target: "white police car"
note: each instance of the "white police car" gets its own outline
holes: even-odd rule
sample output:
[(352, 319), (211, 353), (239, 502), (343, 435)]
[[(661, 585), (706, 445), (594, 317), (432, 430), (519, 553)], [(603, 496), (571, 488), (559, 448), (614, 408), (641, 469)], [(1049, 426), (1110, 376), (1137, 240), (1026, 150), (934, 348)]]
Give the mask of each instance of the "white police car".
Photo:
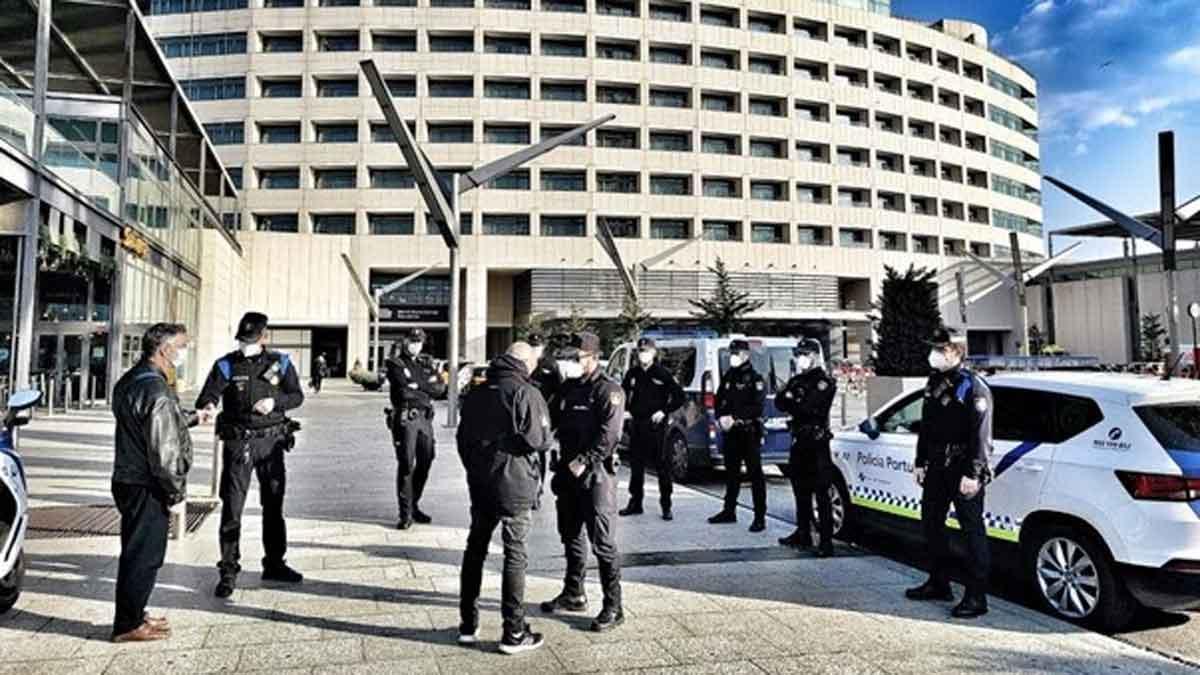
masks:
[[(1200, 383), (1093, 372), (1042, 372), (999, 375), (988, 379), (994, 395), (994, 446), (991, 463), (995, 477), (986, 492), (986, 523), (999, 569), (1019, 575), (1018, 580), (1031, 586), (1046, 609), (1062, 618), (1110, 630), (1127, 623), (1137, 605), (1176, 610), (1200, 607)], [(893, 399), (860, 426), (837, 431), (833, 445), (834, 461), (840, 473), (836, 496), (849, 506), (839, 529), (882, 525), (892, 532), (919, 537), (920, 489), (912, 479), (916, 440), (921, 422), (922, 390), (916, 390)], [(952, 515), (947, 524), (957, 527)]]

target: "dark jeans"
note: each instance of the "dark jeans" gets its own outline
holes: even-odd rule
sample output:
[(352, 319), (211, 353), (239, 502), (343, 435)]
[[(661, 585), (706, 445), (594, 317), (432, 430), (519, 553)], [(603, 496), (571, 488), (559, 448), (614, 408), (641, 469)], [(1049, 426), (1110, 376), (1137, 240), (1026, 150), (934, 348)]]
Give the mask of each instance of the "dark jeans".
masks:
[(221, 560), (218, 566), (223, 574), (237, 574), (240, 570), (240, 538), (242, 517), (253, 474), (258, 478), (263, 525), (264, 568), (283, 563), (287, 546), (286, 525), (283, 515), (283, 503), (286, 485), (286, 474), (284, 458), (285, 439), (280, 437), (240, 441), (226, 441), (219, 492), (222, 503), (221, 523), (219, 533)]
[(556, 495), (557, 524), (559, 533), (565, 548), (566, 568), (564, 579), (564, 593), (574, 597), (585, 596), (584, 584), (588, 539), (597, 560), (605, 607), (618, 608), (622, 607), (619, 555), (616, 542), (616, 478), (602, 469), (593, 468), (580, 479), (573, 477), (565, 467), (555, 475), (552, 488)]
[(314, 393), (320, 393), (321, 388), (323, 380), (323, 378), (319, 376), (314, 376), (312, 379), (312, 386), (314, 390)]
[(723, 510), (730, 513), (736, 512), (741, 486), (741, 465), (745, 463), (750, 480), (755, 518), (764, 518), (766, 513), (766, 488), (761, 459), (761, 436), (756, 426), (738, 425), (725, 432), (723, 449), (727, 479)]
[(797, 529), (806, 535), (810, 532), (813, 512), (812, 503), (815, 494), (817, 500), (819, 537), (822, 544), (832, 542), (832, 508), (830, 494), (832, 479), (832, 463), (829, 439), (816, 440), (811, 437), (794, 437), (789, 456), (790, 479), (795, 499)]
[(503, 517), (494, 512), (472, 506), (471, 511), (471, 524), (463, 559), (460, 582), (460, 611), (462, 623), (467, 627), (479, 626), (478, 600), (480, 593), (483, 569), (492, 535), (497, 526), (501, 526), (504, 556), (501, 596), (501, 609), (505, 636), (511, 636), (523, 633), (525, 625), (524, 599), (527, 562), (526, 541), (531, 525), (531, 517), (528, 511), (512, 517)]
[(393, 441), (398, 464), (396, 484), (399, 520), (410, 521), (414, 511), (419, 510), (419, 502), (423, 493), (435, 455), (434, 433), (431, 420), (422, 414), (415, 419), (393, 425)]
[(990, 563), (990, 551), (983, 514), (984, 510), (984, 488), (971, 498), (964, 497), (960, 491), (961, 472), (930, 468), (926, 476), (922, 496), (921, 522), (930, 557), (932, 578), (939, 583), (949, 582), (950, 557), (945, 522), (950, 504), (954, 504), (956, 516), (966, 540), (968, 554), (966, 588), (967, 594), (982, 595), (986, 592)]
[(164, 562), (168, 538), (169, 520), (167, 504), (147, 487), (113, 482), (112, 492), (116, 506), (121, 516), (121, 550), (116, 584), (113, 635), (119, 635), (138, 628), (143, 622), (146, 607), (155, 585), (158, 571)]
[(656, 467), (656, 474), (659, 486), (661, 507), (668, 510), (671, 506), (671, 499), (673, 488), (672, 468), (670, 462), (666, 461), (663, 447), (665, 423), (656, 425), (646, 420), (635, 420), (631, 426), (630, 445), (630, 456), (631, 474), (629, 488), (631, 501), (641, 507), (644, 495), (645, 468), (648, 463)]

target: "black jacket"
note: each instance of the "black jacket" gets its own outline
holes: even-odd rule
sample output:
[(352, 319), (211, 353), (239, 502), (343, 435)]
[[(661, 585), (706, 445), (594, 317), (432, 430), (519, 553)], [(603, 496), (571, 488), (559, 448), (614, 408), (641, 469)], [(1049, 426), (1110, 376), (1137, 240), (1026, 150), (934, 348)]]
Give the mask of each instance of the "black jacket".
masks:
[(473, 506), (504, 516), (514, 516), (531, 508), (539, 485), (537, 453), (546, 450), (550, 443), (549, 414), (542, 396), (530, 381), (523, 363), (510, 356), (501, 356), (490, 364), (485, 383), (472, 389), (464, 399), (457, 434), (458, 451), (467, 473), (468, 486)]
[(551, 405), (562, 384), (562, 379), (555, 360), (547, 354), (540, 359), (531, 377), (532, 382), (538, 389), (547, 405)]
[(992, 394), (985, 382), (971, 371), (960, 367), (944, 373), (938, 371), (929, 377), (925, 390), (916, 453), (916, 468), (944, 467), (968, 477), (986, 480), (990, 475), (989, 457), (992, 450)]
[(176, 396), (167, 384), (165, 374), (147, 361), (142, 361), (123, 375), (114, 387), (112, 408), (116, 423), (112, 482), (147, 487), (171, 505), (183, 500), (186, 494), (186, 477), (193, 460), (193, 448), (188, 428), (199, 423), (196, 415), (182, 410)]
[(793, 432), (815, 427), (822, 429), (828, 429), (830, 410), (835, 397), (837, 386), (836, 381), (821, 368), (812, 368), (805, 372), (794, 375), (775, 399), (776, 409), (792, 416), (791, 425)]
[(737, 421), (750, 422), (759, 420), (763, 417), (766, 392), (765, 382), (753, 367), (750, 361), (746, 361), (742, 366), (728, 369), (722, 377), (716, 396), (715, 414), (719, 418), (726, 415), (732, 416)]
[(659, 363), (655, 361), (649, 369), (643, 369), (640, 365), (629, 368), (622, 382), (622, 387), (626, 395), (626, 407), (636, 422), (650, 419), (655, 412), (661, 411), (669, 415), (684, 405), (684, 392), (672, 374)]
[(386, 360), (386, 372), (389, 385), (389, 395), (393, 407), (397, 410), (416, 408), (428, 411), (433, 408), (432, 399), (440, 385), (438, 377), (426, 364), (425, 360), (404, 353)]
[[(197, 410), (219, 403), (221, 408), (221, 423), (239, 428), (265, 428), (281, 424), (286, 420), (285, 413), (302, 405), (304, 400), (303, 390), (295, 367), (285, 353), (265, 349), (255, 356), (247, 357), (240, 350), (228, 353), (216, 361), (195, 403)], [(259, 415), (253, 408), (254, 404), (267, 397), (275, 400), (275, 408), (267, 415)]]

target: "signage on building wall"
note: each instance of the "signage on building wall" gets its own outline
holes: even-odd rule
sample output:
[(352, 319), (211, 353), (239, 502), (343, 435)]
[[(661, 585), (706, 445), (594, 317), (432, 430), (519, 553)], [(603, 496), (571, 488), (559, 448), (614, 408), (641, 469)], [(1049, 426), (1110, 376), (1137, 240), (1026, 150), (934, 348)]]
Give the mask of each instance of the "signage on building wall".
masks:
[(137, 232), (131, 227), (126, 226), (122, 228), (121, 243), (121, 247), (140, 258), (146, 258), (150, 252), (150, 244)]
[(441, 305), (384, 305), (382, 309), (382, 316), (384, 320), (404, 322), (447, 322), (449, 317), (448, 307)]

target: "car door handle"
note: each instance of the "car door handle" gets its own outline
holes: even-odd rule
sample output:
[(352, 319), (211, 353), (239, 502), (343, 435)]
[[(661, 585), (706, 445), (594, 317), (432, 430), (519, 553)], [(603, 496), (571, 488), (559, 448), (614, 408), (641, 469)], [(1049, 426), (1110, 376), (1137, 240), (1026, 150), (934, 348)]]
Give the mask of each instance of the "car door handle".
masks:
[(1018, 471), (1034, 473), (1039, 473), (1045, 470), (1045, 465), (1028, 463), (1018, 463), (1013, 467)]

